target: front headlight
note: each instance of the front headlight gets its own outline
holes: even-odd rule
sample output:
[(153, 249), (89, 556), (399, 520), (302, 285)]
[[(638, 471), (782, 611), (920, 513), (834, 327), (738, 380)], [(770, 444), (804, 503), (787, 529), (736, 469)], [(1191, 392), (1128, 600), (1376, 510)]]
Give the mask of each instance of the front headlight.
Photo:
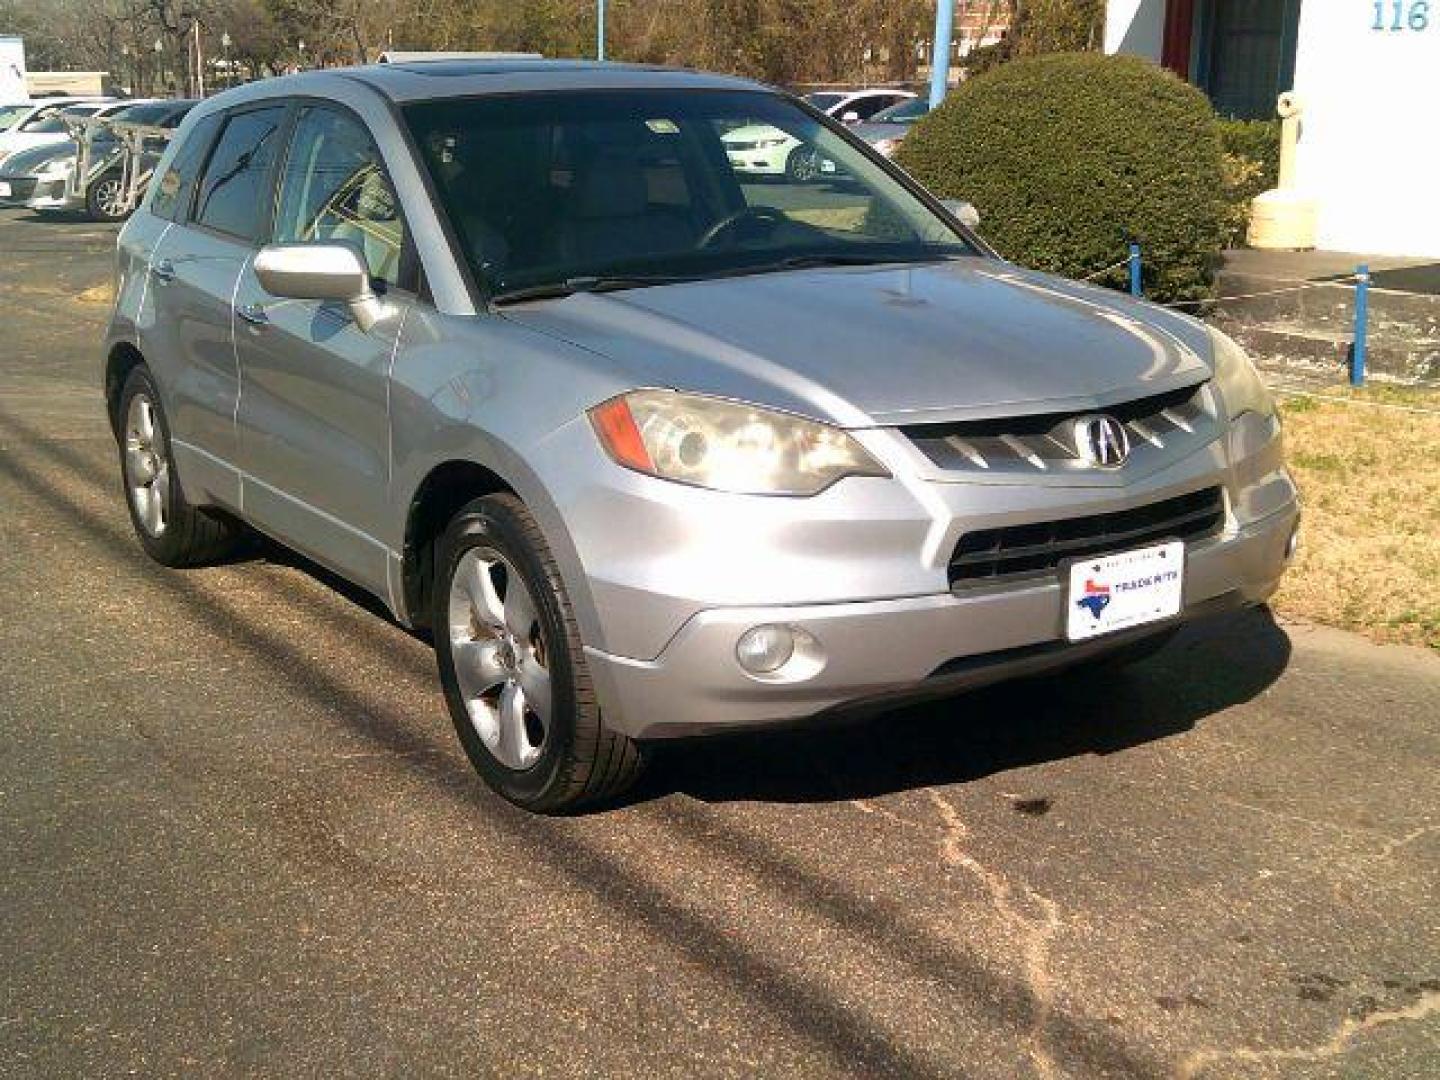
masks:
[(752, 405), (668, 390), (646, 389), (624, 394), (594, 407), (588, 415), (601, 443), (617, 464), (655, 477), (724, 492), (771, 495), (815, 495), (844, 476), (889, 476), (851, 436), (838, 428)]
[(1253, 364), (1240, 346), (1222, 332), (1211, 328), (1209, 332), (1211, 337), (1215, 368), (1214, 381), (1224, 404), (1228, 416), (1233, 419), (1248, 411), (1263, 416), (1272, 416), (1276, 410), (1273, 398), (1260, 379)]

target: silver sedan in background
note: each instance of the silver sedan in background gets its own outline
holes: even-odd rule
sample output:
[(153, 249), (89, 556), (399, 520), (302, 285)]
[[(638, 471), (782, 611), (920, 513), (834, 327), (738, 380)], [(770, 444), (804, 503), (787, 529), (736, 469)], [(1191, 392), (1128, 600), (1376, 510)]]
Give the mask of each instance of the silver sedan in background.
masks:
[(872, 146), (885, 157), (890, 157), (915, 123), (931, 110), (927, 99), (916, 97), (876, 113), (870, 120), (853, 125), (852, 132)]
[[(132, 209), (124, 199), (121, 143), (114, 131), (102, 126), (91, 137), (85, 178), (73, 179), (80, 155), (74, 138), (17, 152), (0, 164), (0, 207), (23, 207), (42, 213), (83, 210), (90, 220), (111, 222), (122, 220)], [(112, 112), (104, 119), (165, 129), (176, 129), (195, 102), (191, 100), (140, 102)], [(131, 164), (144, 176), (152, 170), (164, 149), (164, 138), (144, 139), (140, 156)]]

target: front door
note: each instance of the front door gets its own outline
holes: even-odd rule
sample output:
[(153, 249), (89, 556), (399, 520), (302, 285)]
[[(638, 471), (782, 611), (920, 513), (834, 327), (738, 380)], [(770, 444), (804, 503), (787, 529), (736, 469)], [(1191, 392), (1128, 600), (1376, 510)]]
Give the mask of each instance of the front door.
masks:
[(391, 360), (410, 295), (397, 287), (405, 233), (399, 207), (381, 159), (364, 126), (347, 111), (316, 104), (301, 108), (281, 175), (272, 238), (277, 243), (349, 243), (363, 253), (386, 313), (369, 331), (359, 329), (344, 304), (276, 298), (263, 291), (250, 265), (243, 270), (236, 296), (236, 349), (244, 388), (237, 417), (246, 516), (281, 539), (384, 596), (387, 549), (377, 538), (382, 534), (390, 477), (388, 393)]

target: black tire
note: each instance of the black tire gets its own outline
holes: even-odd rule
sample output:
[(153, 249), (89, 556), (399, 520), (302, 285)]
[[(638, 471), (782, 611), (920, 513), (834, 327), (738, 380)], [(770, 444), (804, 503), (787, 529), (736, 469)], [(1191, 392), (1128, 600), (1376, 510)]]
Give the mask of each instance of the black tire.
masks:
[[(588, 671), (571, 605), (556, 565), (538, 525), (521, 500), (507, 493), (472, 500), (454, 517), (436, 545), (431, 617), (441, 683), (458, 737), (475, 770), (501, 797), (528, 810), (541, 813), (562, 813), (612, 799), (634, 783), (646, 764), (641, 746), (605, 725)], [(472, 723), (458, 679), (451, 644), (449, 603), (453, 578), (465, 552), (478, 547), (500, 553), (520, 574), (533, 598), (538, 626), (546, 642), (552, 702), (551, 720), (536, 762), (522, 770), (509, 768), (492, 753)]]
[(786, 160), (785, 171), (789, 180), (796, 183), (809, 183), (818, 178), (820, 174), (818, 151), (811, 147), (797, 146), (789, 154)]
[(86, 187), (85, 197), (86, 215), (90, 221), (105, 223), (113, 223), (126, 220), (130, 215), (130, 210), (117, 213), (105, 205), (107, 193), (111, 190), (119, 187), (123, 182), (123, 178), (119, 172), (109, 172), (91, 181)]
[[(168, 426), (158, 392), (148, 370), (142, 365), (131, 371), (122, 389), (115, 419), (123, 493), (134, 531), (146, 553), (159, 564), (175, 568), (192, 567), (216, 561), (234, 550), (242, 530), (234, 520), (190, 505), (185, 498), (178, 475), (173, 464)], [(153, 406), (153, 430), (162, 460), (168, 464), (163, 481), (165, 505), (164, 528), (157, 534), (142, 521), (131, 488), (132, 479), (127, 462), (130, 416), (133, 403), (140, 394)]]

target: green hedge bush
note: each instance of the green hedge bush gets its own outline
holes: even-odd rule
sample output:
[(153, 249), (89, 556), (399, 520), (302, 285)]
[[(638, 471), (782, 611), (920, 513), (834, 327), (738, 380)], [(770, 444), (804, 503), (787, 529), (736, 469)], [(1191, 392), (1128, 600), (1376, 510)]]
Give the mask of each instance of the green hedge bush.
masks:
[[(1134, 57), (1066, 53), (1016, 60), (965, 82), (938, 109), (919, 122), (898, 149), (897, 160), (937, 196), (970, 200), (981, 213), (981, 232), (1007, 258), (1032, 267), (1079, 278), (1123, 258), (1132, 239), (1142, 244), (1146, 294), (1162, 301), (1208, 297), (1226, 227), (1220, 138), (1212, 110), (1203, 93), (1153, 64)], [(1101, 280), (1118, 286), (1126, 280), (1123, 268)]]
[(1244, 243), (1252, 199), (1261, 193), (1275, 187), (1278, 182), (1279, 156), (1281, 125), (1279, 120), (1238, 120), (1221, 118), (1217, 122), (1223, 150), (1224, 188), (1226, 218), (1227, 246), (1236, 246)]

